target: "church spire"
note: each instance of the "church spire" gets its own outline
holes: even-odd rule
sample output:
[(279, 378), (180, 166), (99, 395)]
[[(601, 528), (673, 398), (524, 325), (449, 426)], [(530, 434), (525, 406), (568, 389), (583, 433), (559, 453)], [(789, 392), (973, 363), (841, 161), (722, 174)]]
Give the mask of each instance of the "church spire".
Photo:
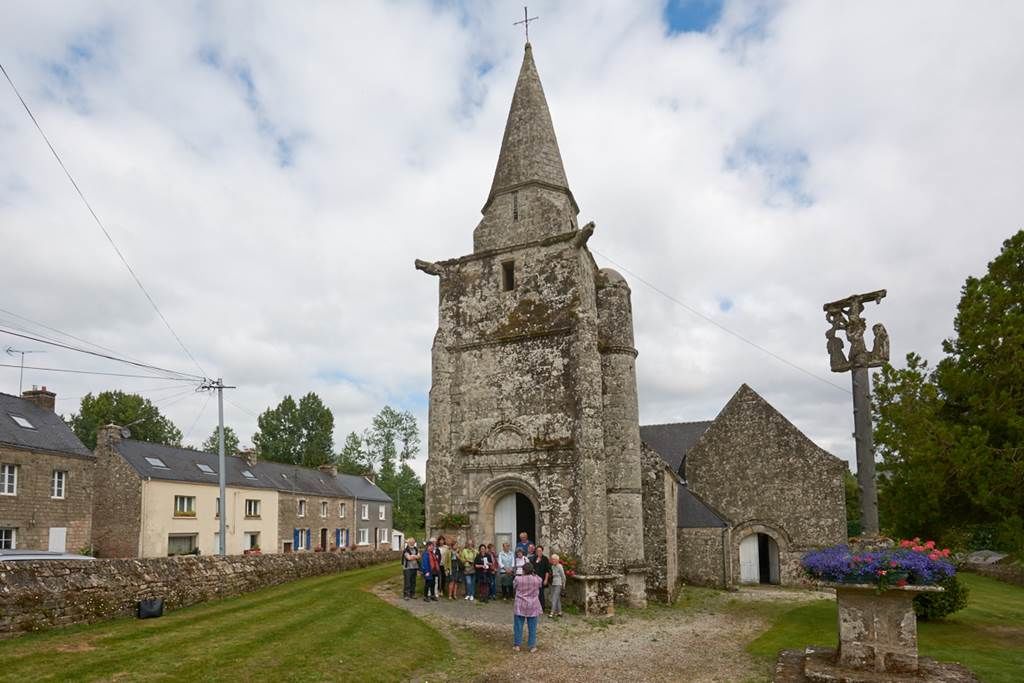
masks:
[(524, 185), (533, 183), (564, 191), (571, 197), (548, 106), (533, 57), (531, 44), (527, 42), (521, 69), (513, 96), (491, 189), (485, 207), (491, 203), (497, 195), (512, 191)]
[(531, 45), (527, 41), (522, 65), (513, 96), (491, 189), (482, 211), (483, 218), (474, 231), (474, 248), (475, 252), (524, 244), (574, 230), (579, 211), (568, 185), (544, 92), (534, 63)]

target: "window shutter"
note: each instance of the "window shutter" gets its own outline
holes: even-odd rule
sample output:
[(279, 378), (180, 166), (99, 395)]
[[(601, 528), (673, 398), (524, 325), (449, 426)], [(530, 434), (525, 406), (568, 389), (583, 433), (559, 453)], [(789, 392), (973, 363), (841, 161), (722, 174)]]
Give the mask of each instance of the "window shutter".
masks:
[(293, 531), (293, 550), (298, 550), (300, 546), (299, 529), (295, 528)]
[(311, 530), (312, 529), (308, 528), (305, 530), (306, 536), (306, 549), (311, 549)]
[(335, 546), (340, 548), (341, 544), (341, 529), (336, 527), (335, 532)]

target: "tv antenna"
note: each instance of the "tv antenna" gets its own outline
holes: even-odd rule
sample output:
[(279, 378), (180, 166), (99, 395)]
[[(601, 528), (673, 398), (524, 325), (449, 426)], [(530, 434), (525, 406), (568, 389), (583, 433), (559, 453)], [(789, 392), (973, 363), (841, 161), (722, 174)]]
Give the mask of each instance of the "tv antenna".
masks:
[(26, 354), (37, 353), (43, 353), (46, 351), (40, 350), (20, 350), (9, 346), (4, 350), (9, 356), (20, 355), (19, 391), (17, 395), (22, 396), (23, 391), (24, 358)]

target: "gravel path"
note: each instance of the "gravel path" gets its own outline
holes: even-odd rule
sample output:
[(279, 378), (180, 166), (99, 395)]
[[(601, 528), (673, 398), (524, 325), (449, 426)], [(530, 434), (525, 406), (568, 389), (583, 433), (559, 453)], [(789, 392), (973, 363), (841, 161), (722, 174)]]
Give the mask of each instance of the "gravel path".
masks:
[[(684, 609), (657, 607), (646, 610), (631, 610), (606, 620), (569, 615), (557, 620), (542, 616), (538, 636), (538, 652), (496, 657), (490, 662), (479, 662), (482, 681), (548, 681), (593, 683), (597, 681), (720, 681), (727, 682), (765, 680), (768, 673), (763, 662), (755, 661), (743, 648), (769, 625), (767, 618), (754, 609), (724, 609), (724, 604), (734, 601), (748, 602), (807, 601), (829, 596), (818, 592), (758, 588), (726, 594), (709, 591), (702, 605)], [(385, 583), (377, 588), (380, 596), (438, 626), (455, 625), (466, 627), (493, 642), (497, 654), (510, 653), (512, 641), (512, 607), (511, 602), (473, 603), (460, 599), (426, 603), (421, 598), (406, 601), (399, 597), (396, 583)]]

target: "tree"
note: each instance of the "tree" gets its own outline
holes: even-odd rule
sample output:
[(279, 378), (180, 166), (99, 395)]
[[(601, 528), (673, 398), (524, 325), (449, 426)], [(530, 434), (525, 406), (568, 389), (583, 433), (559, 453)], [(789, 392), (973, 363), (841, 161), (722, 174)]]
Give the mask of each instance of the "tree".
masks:
[[(229, 426), (224, 426), (225, 455), (237, 455), (239, 451), (240, 442), (238, 437), (234, 430)], [(208, 438), (201, 446), (201, 450), (211, 453), (219, 453), (219, 428), (215, 427), (212, 433)]]
[(982, 278), (969, 277), (963, 287), (954, 322), (955, 336), (943, 342), (944, 357), (932, 373), (917, 355), (909, 354), (905, 370), (884, 367), (876, 387), (876, 439), (883, 457), (882, 502), (894, 529), (918, 525), (913, 535), (926, 532), (938, 536), (971, 525), (996, 525), (998, 543), (1009, 550), (1024, 550), (1024, 230), (1009, 238)]
[(253, 437), (253, 443), (262, 458), (273, 461), (313, 467), (332, 461), (334, 419), (330, 410), (315, 393), (310, 392), (296, 404), (292, 396), (286, 396), (277, 407), (267, 410), (258, 417), (258, 430)]
[(342, 452), (338, 455), (337, 462), (340, 471), (356, 474), (376, 473), (376, 484), (394, 500), (393, 515), (395, 528), (409, 531), (422, 529), (424, 525), (424, 496), (422, 482), (408, 463), (419, 453), (420, 439), (418, 424), (414, 416), (408, 411), (400, 412), (386, 405), (373, 419), (370, 426), (361, 436), (354, 432), (347, 436)]
[(401, 465), (414, 458), (419, 450), (420, 441), (418, 425), (414, 416), (409, 412), (400, 412), (386, 405), (373, 419), (370, 428), (364, 432), (362, 439), (364, 446), (364, 459), (370, 470), (393, 474), (397, 465)]
[(82, 398), (78, 414), (72, 415), (68, 422), (72, 429), (81, 441), (91, 450), (95, 449), (98, 427), (109, 424), (116, 424), (129, 429), (133, 439), (176, 446), (180, 446), (182, 434), (172, 421), (162, 415), (155, 405), (141, 396), (120, 391), (104, 391), (94, 396), (91, 392)]
[(349, 432), (342, 450), (337, 456), (336, 463), (339, 472), (356, 475), (362, 475), (367, 473), (364, 448), (362, 438), (355, 432)]

